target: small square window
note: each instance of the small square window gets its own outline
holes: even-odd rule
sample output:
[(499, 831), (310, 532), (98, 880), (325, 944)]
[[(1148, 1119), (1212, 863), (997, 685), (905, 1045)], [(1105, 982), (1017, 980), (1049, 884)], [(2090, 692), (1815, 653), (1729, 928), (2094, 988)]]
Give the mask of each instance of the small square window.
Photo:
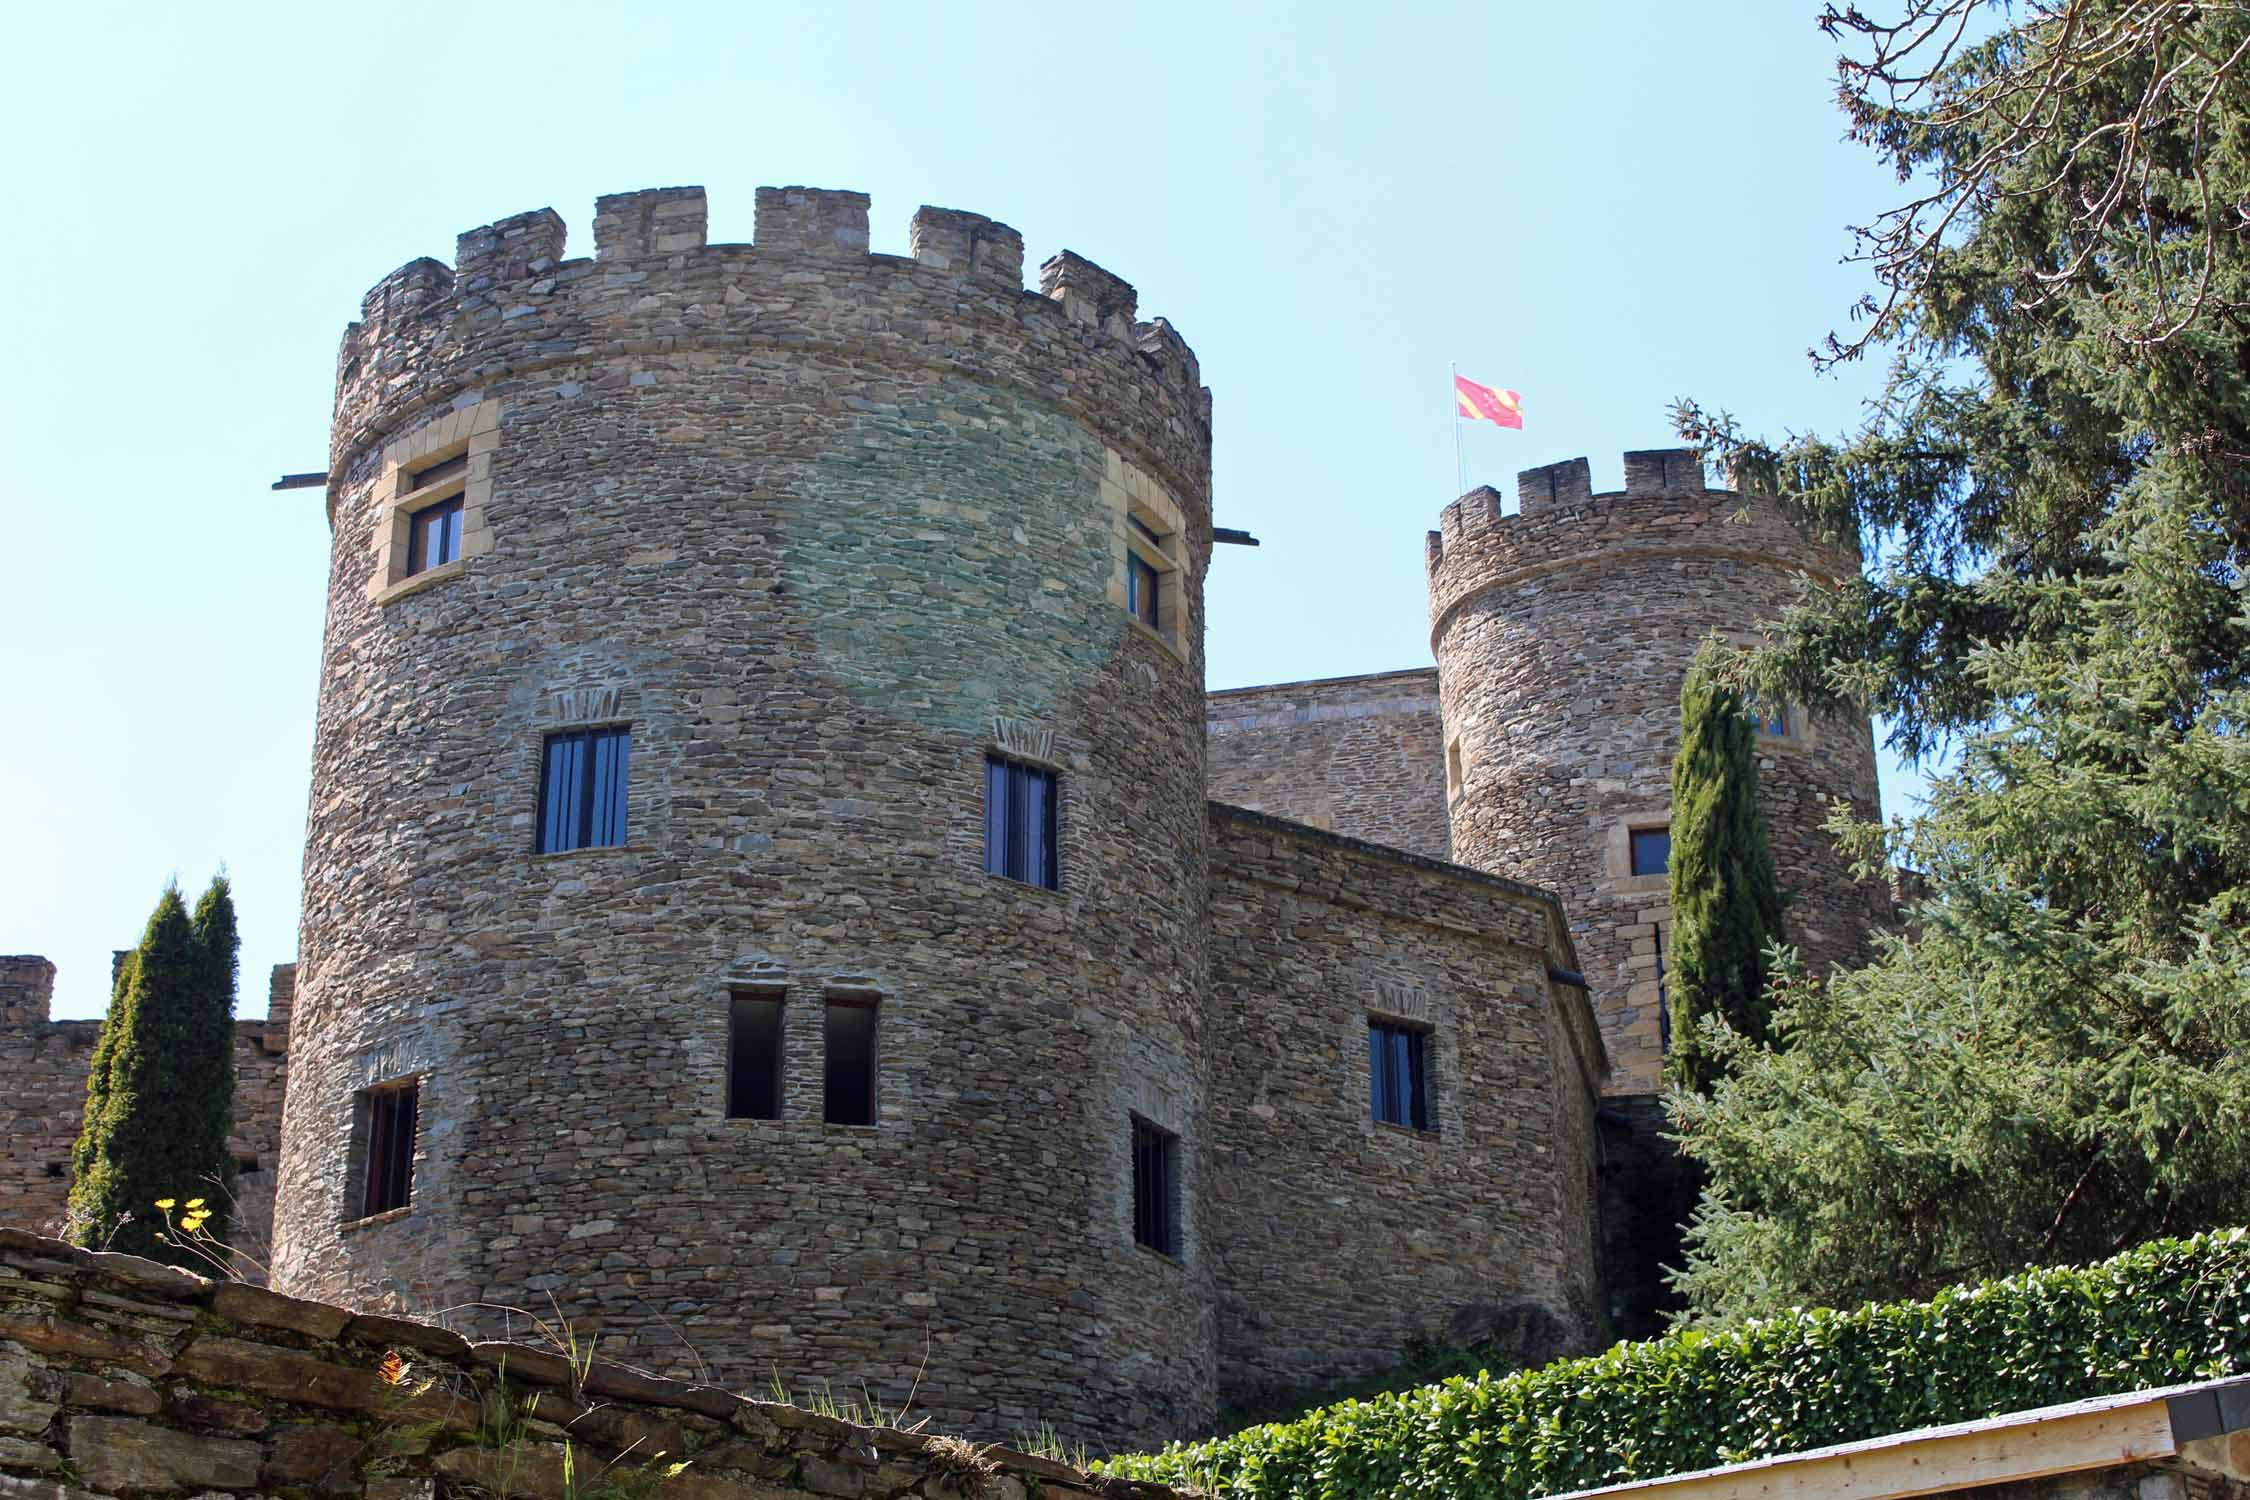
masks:
[(830, 997), (826, 1005), (824, 1120), (830, 1124), (866, 1126), (876, 1124), (876, 1041), (878, 1010), (874, 1002)]
[(1634, 876), (1658, 876), (1668, 873), (1670, 838), (1668, 827), (1636, 829), (1630, 831), (1630, 873)]
[(1137, 1244), (1176, 1258), (1179, 1254), (1178, 1213), (1177, 1136), (1136, 1117), (1132, 1121), (1134, 1239)]
[(540, 792), (537, 852), (545, 853), (623, 844), (626, 840), (627, 787), (629, 776), (629, 728), (615, 728), (551, 734), (544, 743)]
[(987, 789), (985, 872), (1047, 889), (1060, 889), (1056, 842), (1058, 786), (1054, 771), (995, 755), (987, 758)]
[(1786, 738), (1790, 733), (1790, 714), (1786, 705), (1751, 702), (1746, 706), (1756, 731), (1761, 737)]
[(406, 573), (411, 576), (456, 560), (460, 557), (463, 517), (463, 500), (456, 496), (415, 512), (409, 518), (409, 540)]
[(1375, 1121), (1422, 1130), (1431, 1129), (1426, 1072), (1427, 1032), (1421, 1029), (1373, 1019), (1369, 1023), (1372, 1117)]
[(364, 1146), (360, 1216), (367, 1217), (407, 1207), (411, 1197), (418, 1110), (418, 1079), (362, 1091), (358, 1099)]
[(727, 1118), (777, 1120), (782, 1118), (783, 1080), (783, 1001), (781, 996), (738, 993), (730, 996)]
[(1136, 552), (1129, 552), (1127, 564), (1127, 604), (1129, 613), (1151, 630), (1160, 629), (1162, 576), (1159, 570)]

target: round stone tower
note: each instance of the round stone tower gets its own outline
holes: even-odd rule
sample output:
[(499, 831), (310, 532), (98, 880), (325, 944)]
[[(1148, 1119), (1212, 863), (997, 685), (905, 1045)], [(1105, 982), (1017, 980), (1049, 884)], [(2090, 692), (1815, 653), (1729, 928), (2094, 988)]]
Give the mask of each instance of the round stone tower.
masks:
[[(1426, 546), (1433, 642), (1439, 671), (1453, 859), (1472, 867), (1553, 887), (1560, 894), (1612, 1062), (1611, 1095), (1648, 1095), (1656, 1088), (1663, 1055), (1662, 983), (1670, 925), (1665, 878), (1671, 766), (1685, 670), (1699, 641), (1713, 632), (1748, 644), (1781, 615), (1803, 577), (1832, 586), (1858, 575), (1858, 556), (1807, 538), (1768, 504), (1705, 488), (1701, 464), (1685, 449), (1626, 453), (1624, 492), (1592, 495), (1585, 458), (1521, 473), (1518, 514), (1502, 515), (1498, 494), (1484, 487), (1446, 507)], [(1885, 907), (1880, 889), (1854, 881), (1822, 825), (1837, 798), (1868, 818), (1878, 809), (1872, 728), (1866, 719), (1812, 718), (1794, 704), (1768, 714), (1761, 730), (1760, 791), (1785, 892), (1787, 933), (1815, 970), (1856, 955)]]
[(1165, 321), (1136, 321), (1132, 287), (1066, 252), (1025, 292), (1020, 235), (980, 215), (921, 208), (907, 257), (870, 255), (864, 194), (760, 189), (753, 245), (706, 245), (704, 192), (682, 187), (601, 199), (591, 259), (565, 259), (563, 221), (539, 210), (463, 234), (453, 268), (418, 259), (375, 285), (341, 345), (327, 496), (333, 543), (277, 1222), (276, 1285), (295, 1294), (441, 1310), (477, 1334), (555, 1305), (617, 1358), (742, 1386), (833, 1384), (995, 1438), (1037, 1426), (1123, 1443), (1186, 1429), (1212, 1415), (1215, 1334), (1204, 1209), (1208, 846), (1204, 793), (1202, 588), (1211, 545), (1209, 399), (1190, 350)]

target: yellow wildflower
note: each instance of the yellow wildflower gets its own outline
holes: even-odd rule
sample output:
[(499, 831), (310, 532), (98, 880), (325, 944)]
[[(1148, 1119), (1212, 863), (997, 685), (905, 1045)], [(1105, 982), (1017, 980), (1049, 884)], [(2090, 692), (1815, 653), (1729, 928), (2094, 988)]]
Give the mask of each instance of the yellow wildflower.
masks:
[(186, 1200), (185, 1207), (190, 1210), (196, 1210), (200, 1209), (204, 1206), (206, 1199), (199, 1197)]
[(169, 1198), (155, 1200), (155, 1206), (161, 1210), (168, 1211), (174, 1207), (177, 1200)]

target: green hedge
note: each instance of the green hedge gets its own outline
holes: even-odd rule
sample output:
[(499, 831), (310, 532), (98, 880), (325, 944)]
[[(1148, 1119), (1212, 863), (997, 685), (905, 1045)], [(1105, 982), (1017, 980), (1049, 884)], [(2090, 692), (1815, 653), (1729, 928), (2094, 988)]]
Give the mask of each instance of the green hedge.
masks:
[(1109, 1473), (1224, 1491), (1234, 1500), (1523, 1500), (2074, 1400), (2215, 1377), (2250, 1369), (2250, 1232), (2239, 1229), (2152, 1243), (2093, 1267), (2035, 1270), (1916, 1303), (1871, 1304), (1853, 1311), (1805, 1310), (1715, 1333), (1686, 1331), (1507, 1376), (1478, 1375), (1320, 1409), (1298, 1420), (1103, 1463)]

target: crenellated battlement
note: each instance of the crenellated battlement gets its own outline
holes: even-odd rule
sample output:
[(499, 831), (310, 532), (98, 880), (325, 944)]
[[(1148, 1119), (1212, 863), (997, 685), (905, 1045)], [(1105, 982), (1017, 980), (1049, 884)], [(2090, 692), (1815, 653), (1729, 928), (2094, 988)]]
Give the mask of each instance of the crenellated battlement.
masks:
[(757, 190), (752, 244), (710, 244), (705, 190), (688, 185), (609, 195), (595, 203), (592, 257), (566, 258), (566, 222), (550, 208), (513, 215), (459, 235), (452, 267), (419, 257), (375, 283), (341, 341), (332, 473), (340, 480), (420, 412), (473, 397), (481, 378), (627, 353), (663, 356), (698, 349), (849, 347), (855, 359), (888, 354), (905, 363), (953, 362), (978, 379), (1015, 383), (1053, 396), (1184, 489), (1202, 491), (1208, 476), (1181, 460), (1208, 443), (1210, 399), (1193, 352), (1166, 319), (1141, 320), (1132, 284), (1067, 249), (1040, 266), (1038, 290), (1025, 289), (1023, 236), (1005, 224), (978, 214), (923, 205), (911, 218), (907, 257), (871, 254), (867, 194), (791, 185)]
[(49, 1019), (55, 967), (46, 958), (36, 955), (0, 956), (0, 1024), (12, 1028), (45, 1025)]
[(1499, 492), (1484, 485), (1444, 507), (1424, 546), (1433, 623), (1440, 631), (1454, 607), (1474, 594), (1545, 572), (1579, 566), (1613, 566), (1628, 558), (1725, 557), (1760, 563), (1834, 584), (1858, 572), (1858, 554), (1807, 537), (1768, 503), (1706, 485), (1701, 458), (1690, 448), (1631, 450), (1624, 454), (1625, 487), (1619, 491), (1592, 492), (1588, 459), (1579, 457), (1518, 472), (1516, 511), (1505, 513)]

